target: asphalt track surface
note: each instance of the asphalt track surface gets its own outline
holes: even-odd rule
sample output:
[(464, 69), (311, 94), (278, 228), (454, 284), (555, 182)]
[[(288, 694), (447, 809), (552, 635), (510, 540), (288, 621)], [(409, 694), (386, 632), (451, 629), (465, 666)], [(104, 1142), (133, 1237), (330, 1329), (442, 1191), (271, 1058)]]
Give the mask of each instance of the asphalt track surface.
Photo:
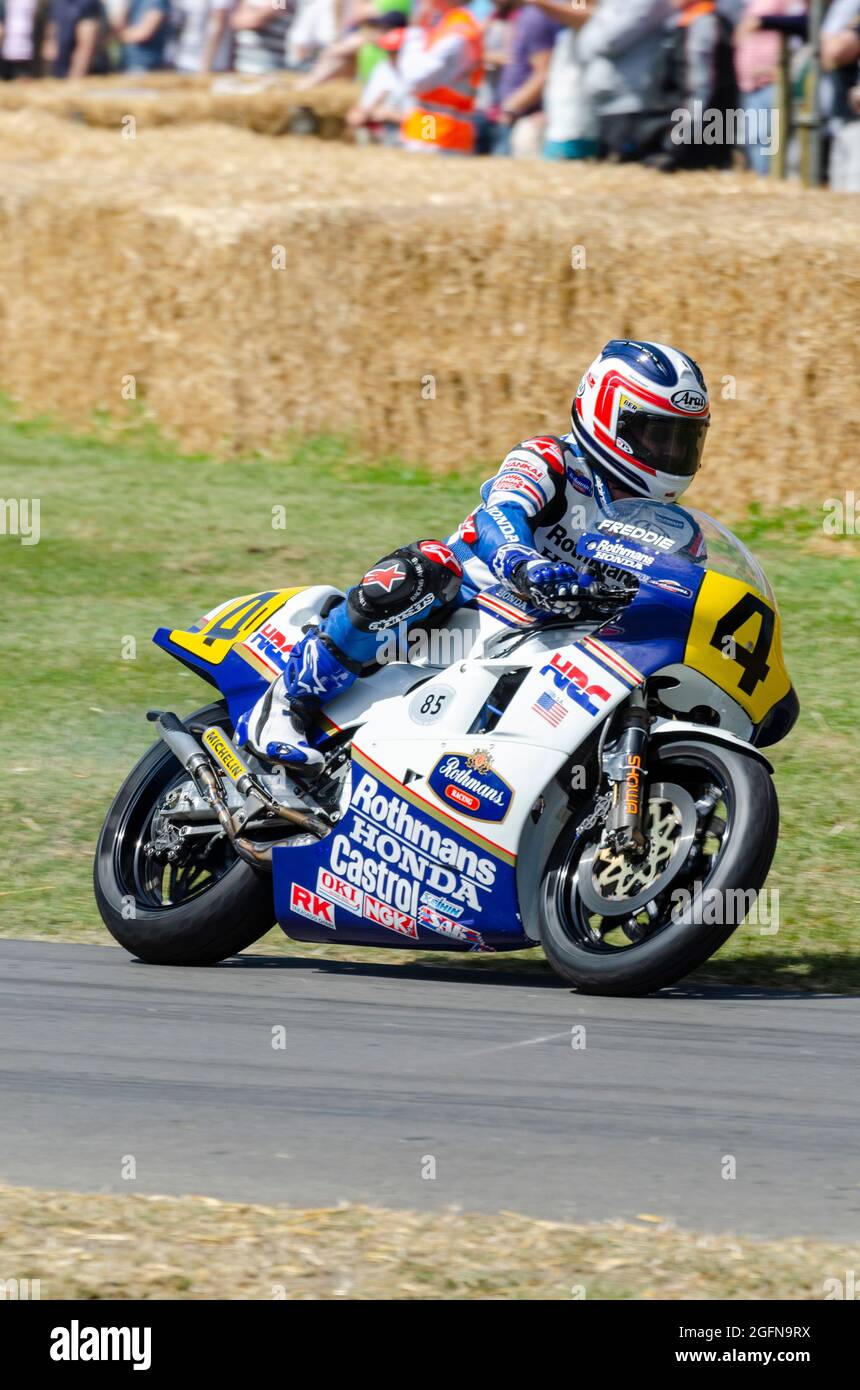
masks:
[[(578, 997), (561, 984), (511, 969), (497, 974), (432, 966), (355, 965), (297, 957), (243, 957), (210, 970), (144, 967), (116, 948), (0, 940), (0, 1179), (18, 1184), (90, 1191), (193, 1193), (238, 1200), (319, 1206), (349, 1200), (419, 1209), (512, 1210), (551, 1219), (581, 1221), (651, 1214), (694, 1229), (774, 1235), (811, 1234), (846, 1239), (860, 1236), (860, 1161), (858, 1157), (857, 1048), (860, 999), (682, 987), (642, 1001)], [(136, 1159), (136, 1181), (123, 1181), (120, 1167), (126, 1154)], [(572, 1028), (585, 1026), (584, 1046), (572, 1047)], [(736, 1178), (723, 1178), (727, 1156), (735, 1158)], [(273, 1048), (273, 1029), (283, 1027), (284, 1048)]]

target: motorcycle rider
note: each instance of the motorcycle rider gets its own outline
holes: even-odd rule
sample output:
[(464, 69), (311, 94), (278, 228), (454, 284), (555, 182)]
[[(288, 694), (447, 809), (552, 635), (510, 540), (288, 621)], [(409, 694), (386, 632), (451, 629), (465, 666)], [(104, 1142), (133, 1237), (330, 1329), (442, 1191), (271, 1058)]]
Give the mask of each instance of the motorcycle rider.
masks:
[(572, 564), (578, 535), (605, 527), (615, 499), (637, 496), (671, 504), (687, 489), (700, 465), (709, 421), (709, 394), (699, 366), (684, 352), (658, 343), (617, 339), (610, 341), (584, 374), (573, 403), (570, 434), (529, 438), (508, 453), (495, 476), (481, 486), (481, 503), (446, 543), (435, 540), (414, 541), (381, 559), (291, 650), (285, 669), (254, 707), (237, 721), (237, 742), (258, 755), (286, 763), (293, 771), (315, 773), (323, 766), (323, 755), (307, 741), (306, 730), (322, 705), (347, 689), (373, 662), (386, 633), (434, 618), (436, 622), (481, 594), (484, 604), (512, 602), (522, 610), (567, 611), (591, 581)]

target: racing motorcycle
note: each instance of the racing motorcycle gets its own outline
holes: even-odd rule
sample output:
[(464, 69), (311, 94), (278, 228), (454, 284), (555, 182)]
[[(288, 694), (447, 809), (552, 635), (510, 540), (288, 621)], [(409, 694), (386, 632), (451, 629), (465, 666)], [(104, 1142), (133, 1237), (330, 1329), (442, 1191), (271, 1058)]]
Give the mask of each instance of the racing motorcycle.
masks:
[(332, 585), (273, 590), (230, 599), (187, 628), (159, 629), (152, 640), (215, 687), (219, 698), (183, 720), (166, 710), (148, 713), (159, 738), (130, 773), (109, 810), (95, 853), (95, 894), (105, 925), (125, 948), (147, 963), (212, 964), (247, 948), (277, 923), (296, 941), (480, 953), (542, 948), (555, 971), (583, 993), (638, 995), (669, 985), (708, 960), (744, 918), (765, 882), (777, 842), (779, 814), (771, 766), (762, 750), (788, 734), (800, 708), (783, 661), (779, 613), (771, 587), (756, 559), (729, 530), (697, 510), (628, 499), (571, 545), (588, 587), (565, 612), (538, 611), (503, 587), (489, 589), (426, 634), (432, 639), (382, 662), (327, 706), (309, 737), (325, 754), (325, 768), (311, 780), (235, 747), (234, 722), (282, 671), (293, 642), (343, 597)]

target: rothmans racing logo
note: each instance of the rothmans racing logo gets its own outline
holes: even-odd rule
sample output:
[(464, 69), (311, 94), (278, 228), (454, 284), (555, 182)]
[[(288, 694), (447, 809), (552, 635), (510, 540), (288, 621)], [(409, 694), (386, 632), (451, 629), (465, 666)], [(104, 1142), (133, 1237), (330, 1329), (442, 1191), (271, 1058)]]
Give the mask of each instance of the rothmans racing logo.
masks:
[(468, 818), (499, 823), (506, 817), (513, 797), (513, 791), (509, 784), (492, 770), (491, 756), (483, 750), (477, 750), (470, 755), (454, 753), (443, 755), (427, 777), (428, 783), (439, 800)]
[(598, 560), (639, 570), (653, 565), (655, 557), (619, 543), (603, 540), (599, 542), (591, 542), (588, 547), (589, 553)]

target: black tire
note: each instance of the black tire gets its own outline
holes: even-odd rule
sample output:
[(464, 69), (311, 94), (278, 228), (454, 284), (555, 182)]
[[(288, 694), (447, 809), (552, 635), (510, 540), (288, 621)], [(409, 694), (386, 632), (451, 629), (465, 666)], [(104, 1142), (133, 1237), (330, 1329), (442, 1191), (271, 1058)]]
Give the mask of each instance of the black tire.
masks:
[(566, 826), (549, 857), (541, 886), (541, 939), (548, 960), (557, 972), (581, 992), (609, 996), (638, 996), (655, 992), (678, 981), (709, 959), (730, 936), (742, 919), (707, 924), (696, 920), (696, 906), (703, 901), (705, 889), (720, 893), (759, 891), (765, 883), (777, 844), (779, 823), (777, 795), (767, 768), (754, 757), (715, 742), (692, 740), (663, 745), (649, 758), (649, 785), (658, 784), (673, 769), (696, 767), (720, 780), (728, 816), (724, 838), (713, 868), (692, 900), (691, 921), (673, 921), (669, 918), (650, 935), (624, 949), (608, 950), (589, 946), (575, 930), (575, 908), (564, 905), (572, 901), (563, 875), (571, 875), (584, 846), (574, 851), (573, 825)]
[[(208, 966), (236, 954), (255, 942), (271, 928), (275, 919), (271, 876), (248, 865), (228, 845), (222, 851), (218, 876), (186, 901), (158, 906), (138, 883), (140, 859), (138, 844), (164, 787), (181, 774), (180, 764), (161, 740), (149, 749), (123, 783), (108, 813), (97, 844), (94, 865), (95, 898), (104, 923), (119, 944), (137, 958), (152, 964)], [(211, 723), (231, 728), (224, 703), (216, 703), (196, 712), (185, 721), (192, 730), (201, 731)]]

